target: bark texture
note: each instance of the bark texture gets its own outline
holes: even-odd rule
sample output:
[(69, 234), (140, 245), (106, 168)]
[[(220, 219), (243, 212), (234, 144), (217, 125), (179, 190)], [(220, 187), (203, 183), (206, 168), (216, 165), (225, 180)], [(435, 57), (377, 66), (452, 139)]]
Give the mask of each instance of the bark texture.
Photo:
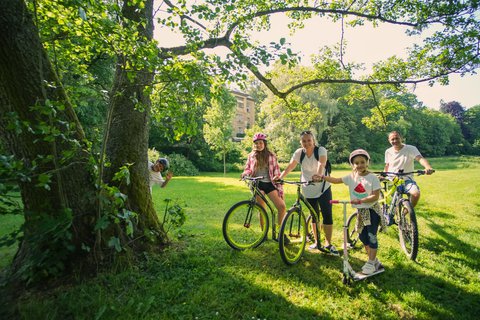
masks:
[[(134, 245), (142, 247), (151, 245), (160, 246), (166, 242), (166, 236), (155, 212), (149, 188), (147, 162), (148, 139), (151, 103), (148, 90), (152, 83), (154, 75), (153, 71), (146, 68), (136, 69), (127, 69), (126, 65), (137, 65), (132, 59), (139, 58), (125, 55), (119, 55), (118, 59), (110, 104), (111, 120), (110, 126), (107, 130), (108, 134), (106, 146), (107, 160), (113, 165), (106, 171), (105, 182), (113, 183), (112, 178), (115, 173), (115, 169), (127, 164), (132, 164), (130, 168), (130, 175), (131, 181), (130, 185), (120, 185), (121, 189), (128, 197), (128, 203), (129, 209), (138, 213), (138, 223), (135, 238), (138, 239)], [(147, 21), (145, 27), (137, 27), (138, 34), (147, 42), (153, 39), (153, 0), (146, 0), (144, 9), (139, 9), (124, 3), (123, 14), (126, 25), (130, 21), (138, 22)], [(145, 232), (149, 232), (149, 237), (144, 237)]]

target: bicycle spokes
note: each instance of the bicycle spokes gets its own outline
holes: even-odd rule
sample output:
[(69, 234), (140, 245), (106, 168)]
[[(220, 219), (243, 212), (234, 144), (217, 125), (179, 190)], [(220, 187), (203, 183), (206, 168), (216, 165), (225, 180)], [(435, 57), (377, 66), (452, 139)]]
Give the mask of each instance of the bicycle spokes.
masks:
[(296, 208), (287, 213), (280, 229), (279, 238), (279, 245), (281, 257), (286, 264), (293, 264), (299, 261), (304, 251), (307, 239), (307, 224), (303, 212), (302, 212)]
[(415, 213), (411, 206), (410, 202), (406, 201), (400, 205), (398, 226), (399, 230), (399, 236), (400, 244), (402, 248), (406, 254), (411, 260), (415, 260), (418, 250), (418, 230)]
[(268, 218), (264, 209), (260, 205), (252, 203), (248, 201), (244, 201), (236, 204), (228, 211), (224, 219), (223, 226), (223, 234), (226, 241), (231, 247), (238, 250), (242, 250), (255, 247), (261, 244), (265, 240), (268, 230)]

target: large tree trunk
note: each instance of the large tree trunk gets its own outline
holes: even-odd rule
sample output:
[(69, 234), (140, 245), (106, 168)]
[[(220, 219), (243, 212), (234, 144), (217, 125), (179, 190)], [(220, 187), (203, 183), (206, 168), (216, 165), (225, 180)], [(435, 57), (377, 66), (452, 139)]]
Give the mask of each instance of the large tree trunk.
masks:
[[(30, 261), (36, 261), (34, 265), (39, 268), (39, 257), (52, 257), (45, 253), (54, 254), (54, 258), (41, 262), (71, 272), (71, 265), (84, 269), (95, 266), (98, 251), (87, 249), (94, 248), (96, 223), (102, 212), (98, 210), (97, 189), (84, 140), (84, 133), (73, 109), (50, 63), (30, 14), (22, 0), (0, 1), (0, 108), (0, 133), (7, 151), (22, 161), (29, 178), (18, 181), (25, 210), (25, 221), (24, 238), (14, 259), (12, 271), (16, 271), (31, 265)], [(137, 71), (134, 82), (128, 81), (124, 67), (125, 57), (119, 57), (114, 87), (112, 91), (112, 120), (107, 142), (107, 156), (111, 166), (105, 175), (105, 181), (113, 183), (112, 178), (121, 166), (131, 163), (131, 185), (121, 187), (123, 192), (128, 195), (128, 207), (138, 213), (138, 223), (135, 227), (136, 248), (157, 247), (166, 242), (166, 236), (154, 211), (148, 185), (147, 156), (148, 121), (150, 106), (148, 94), (144, 92), (145, 84), (152, 84), (153, 72), (146, 70)], [(152, 39), (152, 0), (147, 0), (145, 9), (124, 7), (125, 15), (136, 21), (146, 16), (149, 23), (143, 33), (147, 39)], [(50, 237), (41, 236), (52, 223), (59, 223), (53, 230), (64, 234), (56, 233)], [(136, 97), (144, 109), (136, 109), (131, 97)], [(120, 225), (112, 230), (118, 235), (125, 235)], [(107, 241), (98, 241), (98, 249), (106, 249)], [(64, 154), (74, 151), (72, 157), (64, 161)], [(48, 174), (51, 181), (44, 185), (42, 179)], [(30, 275), (38, 275), (33, 267)]]
[[(127, 69), (126, 65), (139, 65), (131, 60), (141, 61), (143, 57), (120, 55), (118, 58), (110, 106), (111, 120), (107, 129), (106, 151), (107, 161), (112, 164), (106, 172), (104, 181), (111, 184), (115, 183), (112, 179), (117, 169), (130, 163), (130, 185), (118, 184), (122, 192), (128, 196), (127, 207), (138, 214), (138, 223), (134, 238), (138, 240), (132, 245), (142, 248), (150, 246), (158, 247), (166, 242), (166, 236), (156, 214), (153, 205), (148, 182), (148, 172), (147, 167), (148, 157), (147, 152), (148, 148), (149, 124), (151, 103), (148, 91), (153, 82), (154, 72), (145, 67), (140, 69)], [(147, 0), (143, 9), (131, 6), (124, 2), (123, 15), (126, 27), (130, 21), (138, 22), (146, 21), (145, 28), (140, 25), (137, 29), (142, 42), (147, 43), (153, 39), (153, 0)], [(145, 237), (147, 231), (150, 237)]]
[[(50, 238), (38, 236), (44, 230), (41, 225), (51, 220), (73, 225), (67, 232), (72, 232), (72, 241), (76, 249), (63, 256), (63, 262), (69, 261), (75, 263), (83, 260), (85, 251), (79, 248), (92, 245), (95, 208), (95, 191), (93, 177), (88, 166), (88, 156), (83, 145), (84, 134), (75, 114), (41, 44), (36, 27), (23, 1), (19, 0), (0, 1), (0, 29), (2, 33), (0, 37), (0, 132), (6, 148), (17, 159), (22, 161), (29, 178), (18, 181), (25, 211), (25, 222), (24, 237), (13, 263), (13, 270), (17, 270), (24, 265), (25, 261), (38, 257), (42, 250), (58, 250), (59, 243)], [(38, 184), (45, 175), (51, 175), (51, 181), (47, 187)], [(65, 161), (63, 152), (73, 152), (73, 156)], [(67, 211), (72, 213), (73, 219), (68, 219)]]

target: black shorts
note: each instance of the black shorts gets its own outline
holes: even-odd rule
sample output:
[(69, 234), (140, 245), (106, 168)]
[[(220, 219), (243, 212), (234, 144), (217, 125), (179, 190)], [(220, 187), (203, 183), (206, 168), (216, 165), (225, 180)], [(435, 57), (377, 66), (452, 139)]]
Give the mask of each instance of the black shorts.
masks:
[(268, 194), (276, 189), (272, 182), (265, 182), (259, 181), (259, 183), (258, 188), (263, 191), (264, 191), (265, 194)]

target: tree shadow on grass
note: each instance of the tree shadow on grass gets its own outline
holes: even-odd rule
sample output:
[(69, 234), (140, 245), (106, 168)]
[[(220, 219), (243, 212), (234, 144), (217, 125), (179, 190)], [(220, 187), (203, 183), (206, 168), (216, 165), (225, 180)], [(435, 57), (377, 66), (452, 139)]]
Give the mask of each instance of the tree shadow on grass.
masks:
[[(441, 254), (444, 256), (449, 256), (449, 259), (455, 260), (459, 263), (463, 264), (474, 270), (478, 270), (480, 266), (480, 250), (474, 246), (461, 240), (452, 233), (448, 232), (454, 228), (454, 234), (467, 234), (472, 235), (472, 240), (474, 235), (477, 239), (480, 238), (480, 230), (469, 228), (462, 228), (457, 225), (453, 225), (443, 226), (437, 223), (434, 218), (440, 215), (450, 215), (447, 213), (439, 213), (438, 211), (432, 212), (427, 210), (423, 217), (427, 222), (427, 226), (439, 237), (433, 237), (421, 236), (421, 243), (423, 248), (435, 254)], [(455, 257), (454, 254), (460, 253), (465, 258), (459, 258), (458, 254)]]
[[(221, 234), (221, 222), (225, 213), (233, 203), (221, 203), (221, 194), (231, 196), (240, 194), (238, 187), (209, 182), (199, 182), (204, 187), (215, 191), (216, 203), (211, 205), (218, 211), (209, 213), (208, 222), (203, 226), (211, 229), (189, 246), (196, 252), (188, 254), (189, 259), (198, 260), (198, 264), (213, 266), (205, 277), (213, 278), (215, 283), (191, 281), (202, 293), (199, 297), (189, 293), (190, 298), (204, 304), (200, 313), (211, 316), (219, 302), (218, 298), (206, 302), (200, 297), (220, 294), (225, 295), (220, 304), (226, 307), (217, 312), (225, 318), (245, 319), (268, 314), (268, 320), (273, 317), (269, 310), (273, 308), (278, 308), (275, 318), (302, 318), (419, 318), (434, 318), (443, 319), (454, 318), (460, 315), (464, 318), (476, 319), (480, 300), (480, 295), (448, 281), (449, 277), (444, 274), (433, 276), (426, 273), (427, 267), (404, 259), (403, 253), (398, 252), (398, 262), (388, 266), (385, 273), (354, 284), (351, 288), (341, 284), (342, 259), (306, 251), (304, 258), (295, 266), (287, 266), (282, 262), (278, 253), (278, 244), (272, 241), (266, 242), (258, 248), (241, 252), (237, 252), (228, 247)], [(427, 220), (430, 227), (445, 239), (441, 244), (449, 250), (465, 244), (452, 236), (437, 224), (422, 215)], [(438, 240), (422, 237), (422, 247), (436, 255), (440, 253), (434, 249), (439, 245)], [(323, 306), (306, 308), (298, 306), (306, 304), (306, 300), (319, 300)], [(478, 254), (470, 245), (464, 253), (478, 260)], [(442, 219), (454, 220), (452, 214), (434, 212), (436, 216)], [(364, 262), (353, 255), (349, 259), (357, 269)], [(277, 283), (273, 289), (263, 285), (261, 281)], [(474, 270), (478, 267), (473, 260), (468, 260), (468, 266)], [(247, 189), (238, 200), (248, 199), (249, 194)], [(312, 294), (308, 288), (315, 288), (317, 294)], [(279, 292), (279, 287), (288, 292)], [(192, 269), (200, 269), (193, 264)], [(259, 313), (252, 314), (252, 309)], [(353, 301), (355, 307), (349, 305)]]
[[(377, 298), (390, 309), (396, 311), (400, 318), (448, 319), (478, 319), (478, 313), (480, 309), (480, 294), (465, 290), (465, 289), (445, 280), (444, 275), (435, 276), (427, 275), (423, 272), (411, 267), (409, 262), (395, 264), (391, 269), (386, 272), (395, 272), (396, 275), (401, 274), (401, 277), (395, 276), (389, 277), (387, 273), (384, 276), (379, 282), (379, 286), (383, 292), (389, 293), (377, 295)], [(402, 309), (399, 303), (404, 303), (407, 307)], [(365, 290), (371, 290), (371, 287), (365, 287)]]

